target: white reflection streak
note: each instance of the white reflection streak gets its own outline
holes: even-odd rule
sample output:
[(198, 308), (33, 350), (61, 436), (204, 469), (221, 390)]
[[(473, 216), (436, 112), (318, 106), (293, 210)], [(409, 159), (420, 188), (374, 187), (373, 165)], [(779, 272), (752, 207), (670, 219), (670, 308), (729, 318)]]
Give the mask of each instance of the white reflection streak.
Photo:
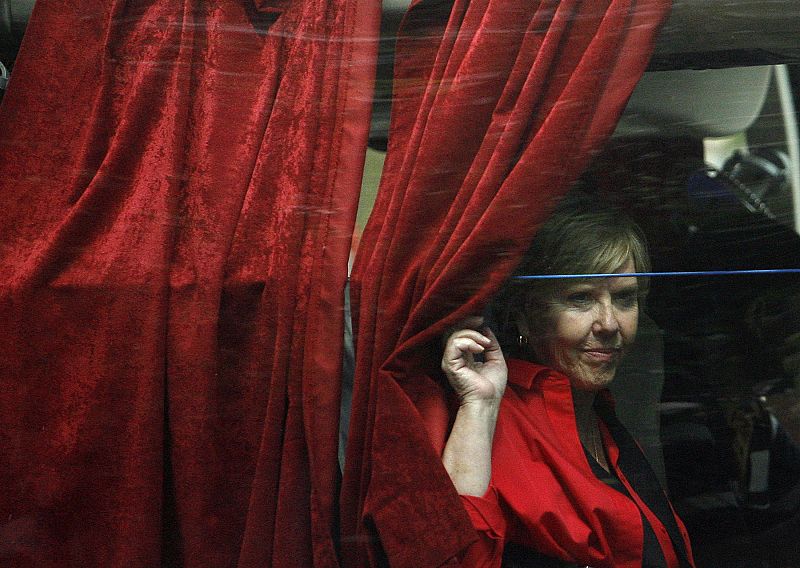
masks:
[(789, 75), (786, 65), (776, 65), (774, 68), (783, 118), (787, 145), (790, 161), (790, 173), (794, 222), (795, 231), (800, 235), (800, 142), (798, 134), (797, 118), (795, 111)]

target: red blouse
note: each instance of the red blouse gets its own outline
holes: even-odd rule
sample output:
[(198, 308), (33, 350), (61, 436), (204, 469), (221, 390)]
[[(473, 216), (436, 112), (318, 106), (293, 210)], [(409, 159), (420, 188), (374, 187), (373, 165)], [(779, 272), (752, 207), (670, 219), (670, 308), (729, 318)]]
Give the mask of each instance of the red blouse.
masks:
[[(469, 548), (462, 562), (464, 566), (500, 566), (505, 542), (509, 541), (566, 561), (590, 565), (594, 568), (640, 568), (642, 564), (644, 530), (642, 518), (646, 518), (653, 530), (669, 567), (694, 566), (686, 530), (669, 505), (664, 506), (674, 519), (660, 519), (648, 506), (620, 468), (620, 450), (605, 422), (600, 425), (610, 465), (631, 497), (608, 486), (594, 475), (578, 436), (569, 381), (564, 375), (545, 367), (518, 360), (509, 360), (509, 385), (501, 405), (493, 446), (491, 483), (484, 497), (462, 496), (462, 501), (480, 536), (480, 540)], [(683, 541), (674, 545), (665, 523), (672, 527), (673, 537)]]

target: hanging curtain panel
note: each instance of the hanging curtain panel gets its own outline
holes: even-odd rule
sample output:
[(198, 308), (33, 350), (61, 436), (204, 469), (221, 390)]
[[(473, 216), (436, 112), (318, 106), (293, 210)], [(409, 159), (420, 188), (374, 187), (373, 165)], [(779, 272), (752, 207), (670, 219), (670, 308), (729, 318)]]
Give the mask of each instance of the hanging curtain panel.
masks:
[(339, 481), (337, 454), (343, 291), (367, 138), (380, 9), (378, 0), (176, 1), (81, 0), (37, 2), (0, 115), (0, 448), (0, 564), (11, 567), (210, 566), (337, 566), (335, 504)]
[(386, 164), (376, 205), (361, 242), (352, 280), (357, 349), (353, 408), (341, 503), (344, 558), (346, 566), (379, 565), (430, 567), (453, 563), (476, 536), (439, 458), (449, 420), (445, 390), (437, 376), (441, 333), (463, 317), (480, 312), (513, 269), (539, 225), (612, 131), (631, 91), (647, 65), (654, 38), (669, 9), (669, 0), (456, 0), (452, 3), (422, 0), (412, 5), (399, 34), (395, 66), (395, 92)]

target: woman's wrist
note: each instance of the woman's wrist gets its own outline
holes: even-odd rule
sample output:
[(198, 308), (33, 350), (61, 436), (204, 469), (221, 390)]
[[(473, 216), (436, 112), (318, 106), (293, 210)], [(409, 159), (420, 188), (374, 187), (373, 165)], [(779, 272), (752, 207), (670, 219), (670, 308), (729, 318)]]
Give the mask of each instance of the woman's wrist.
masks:
[(460, 400), (459, 407), (459, 413), (472, 415), (478, 417), (492, 415), (496, 416), (501, 403), (501, 398), (466, 398)]
[(493, 433), (499, 412), (500, 406), (500, 400), (492, 399), (462, 400), (458, 409), (456, 419), (464, 423), (473, 424), (473, 428), (479, 424), (484, 424), (486, 427), (486, 431), (490, 438)]
[(484, 412), (490, 410), (499, 408), (501, 399), (497, 398), (478, 398), (476, 399), (461, 399), (459, 407), (474, 412)]

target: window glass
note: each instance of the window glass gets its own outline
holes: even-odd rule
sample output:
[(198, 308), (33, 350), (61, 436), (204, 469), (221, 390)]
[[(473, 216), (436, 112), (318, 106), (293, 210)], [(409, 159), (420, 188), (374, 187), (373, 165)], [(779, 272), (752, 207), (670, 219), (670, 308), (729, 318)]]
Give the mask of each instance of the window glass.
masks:
[[(794, 45), (800, 14), (793, 2), (765, 2), (786, 17), (759, 19), (758, 3), (748, 2), (737, 24), (730, 2), (676, 3), (675, 16), (665, 28), (649, 71), (635, 92), (613, 137), (581, 180), (640, 224), (648, 239), (654, 272), (640, 321), (638, 339), (612, 386), (619, 416), (639, 442), (690, 533), (698, 567), (779, 567), (800, 566), (800, 319), (800, 147), (796, 109), (800, 103), (800, 50)], [(370, 214), (385, 158), (391, 102), (392, 48), (406, 2), (386, 2), (371, 134), (353, 249)], [(13, 65), (34, 2), (0, 2), (0, 94)]]

